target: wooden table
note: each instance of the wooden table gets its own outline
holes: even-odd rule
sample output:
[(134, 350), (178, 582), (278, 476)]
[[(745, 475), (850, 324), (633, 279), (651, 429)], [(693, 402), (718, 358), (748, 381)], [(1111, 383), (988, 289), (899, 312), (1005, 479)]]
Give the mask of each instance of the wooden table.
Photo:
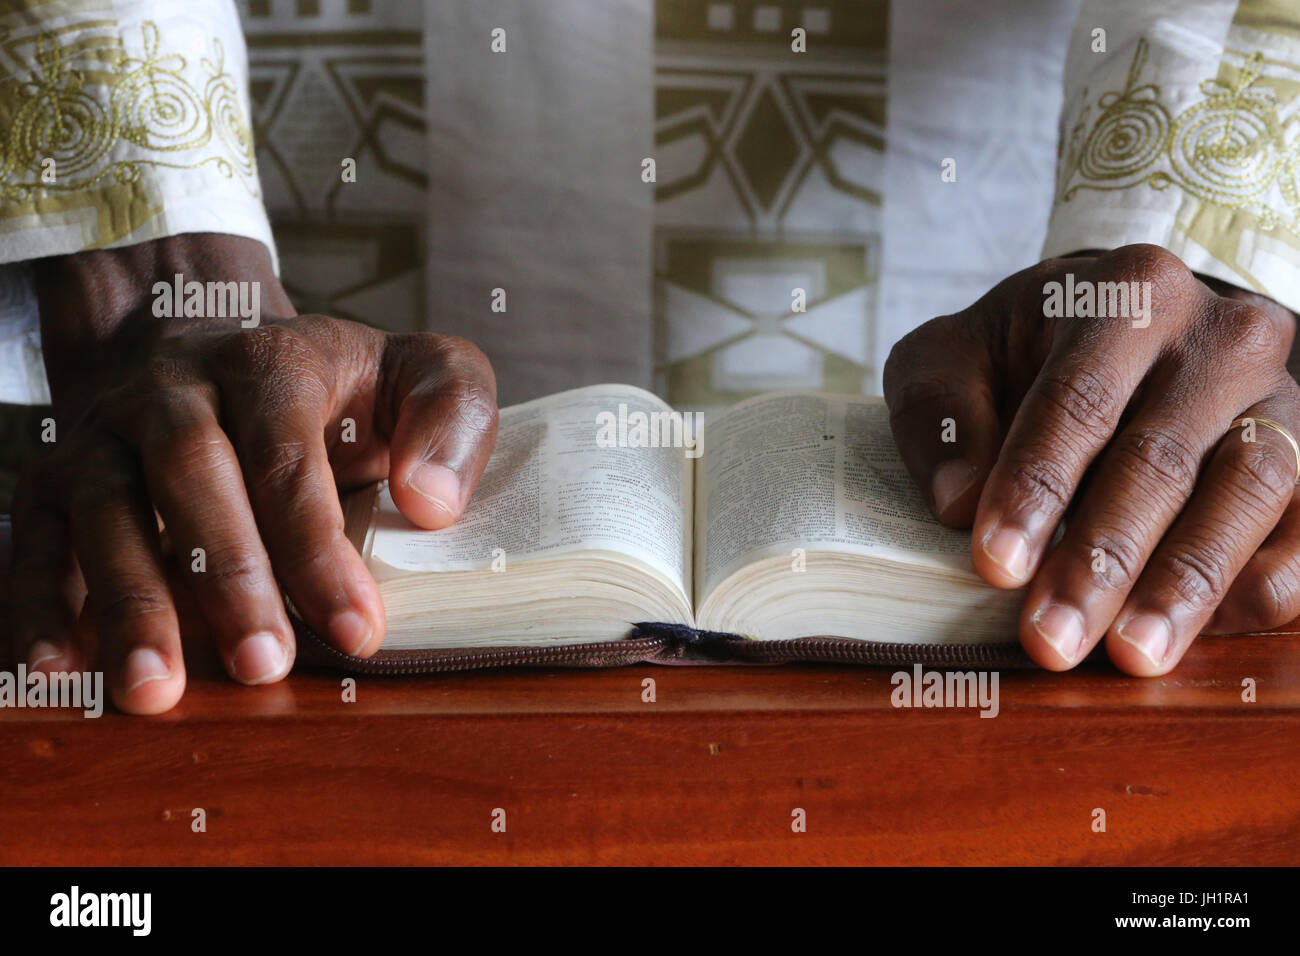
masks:
[[(339, 675), (306, 671), (272, 687), (243, 688), (226, 681), (207, 647), (191, 647), (189, 691), (174, 712), (152, 719), (108, 713), (94, 721), (66, 711), (0, 710), (0, 864), (634, 863), (954, 863), (1292, 864), (1300, 862), (1300, 640), (1294, 634), (1202, 639), (1173, 676), (1151, 680), (1126, 679), (1101, 662), (1070, 674), (1002, 672), (999, 717), (981, 720), (974, 710), (901, 710), (890, 706), (890, 671), (826, 667), (636, 667), (598, 672), (520, 671), (418, 679), (360, 678), (355, 703), (343, 703)], [(1242, 679), (1257, 683), (1257, 703), (1242, 702)], [(641, 700), (645, 677), (656, 679), (656, 703)], [(193, 809), (206, 812), (206, 832), (192, 832)], [(806, 812), (806, 832), (791, 831), (796, 807)], [(1106, 832), (1093, 832), (1094, 808), (1106, 811)], [(493, 832), (493, 815), (504, 809), (505, 832)]]

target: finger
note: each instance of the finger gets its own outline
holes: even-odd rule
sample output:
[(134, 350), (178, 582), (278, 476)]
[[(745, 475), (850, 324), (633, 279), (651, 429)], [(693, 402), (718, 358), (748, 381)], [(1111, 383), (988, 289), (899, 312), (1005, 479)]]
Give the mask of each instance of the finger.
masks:
[(264, 389), (223, 390), (228, 406), (223, 417), (239, 458), (250, 503), (274, 572), (308, 625), (346, 653), (365, 657), (378, 648), (386, 628), (383, 607), (376, 586), (358, 553), (345, 536), (342, 510), (324, 443), (324, 429), (328, 411), (322, 391), (307, 381), (271, 383)]
[(143, 482), (127, 448), (109, 438), (74, 461), (66, 459), (59, 470), (58, 491), (68, 502), (68, 519), (74, 547), (83, 573), (113, 699), (124, 712), (153, 715), (170, 709), (183, 696), (185, 672), (176, 613), (165, 577), (154, 511), (143, 491)]
[(490, 456), (497, 429), (496, 382), (489, 362), (477, 348), (461, 339), (432, 335), (391, 336), (387, 343), (385, 361), (391, 372), (382, 377), (388, 388), (377, 400), (395, 423), (391, 433), (389, 461), (389, 485), (395, 504), (409, 520), (426, 529), (446, 528), (461, 516)]
[(1234, 634), (1272, 630), (1300, 618), (1300, 497), (1293, 496), (1280, 521), (1233, 581), (1225, 598), (1201, 633), (1211, 634)]
[(951, 527), (967, 527), (972, 522), (984, 481), (995, 460), (1002, 435), (992, 385), (995, 377), (992, 359), (981, 332), (977, 313), (971, 311), (935, 319), (903, 337), (892, 349), (884, 369), (883, 388), (890, 415), (891, 428), (902, 459), (937, 519)]
[(282, 680), (292, 666), (296, 643), (244, 487), (239, 462), (215, 414), (216, 394), (213, 388), (173, 388), (159, 393), (145, 413), (121, 424), (139, 449), (150, 497), (162, 518), (189, 591), (202, 614), (230, 676), (248, 685)]
[(1021, 642), (1032, 658), (1047, 669), (1063, 670), (1082, 660), (1101, 639), (1133, 589), (1144, 566), (1196, 489), (1203, 461), (1227, 429), (1238, 410), (1258, 396), (1248, 391), (1253, 376), (1237, 376), (1216, 392), (1188, 385), (1197, 370), (1166, 362), (1152, 373), (1144, 400), (1102, 454), (1058, 544), (1044, 558), (1027, 591), (1020, 626)]
[[(1228, 433), (1212, 455), (1200, 487), (1151, 558), (1106, 636), (1107, 653), (1121, 670), (1141, 677), (1164, 674), (1176, 665), (1224, 597), (1238, 573), (1276, 525), (1293, 494), (1297, 477), (1297, 456), (1288, 440), (1270, 429), (1259, 426), (1252, 442), (1248, 431), (1238, 428)], [(1300, 404), (1293, 393), (1282, 398), (1266, 400), (1246, 410), (1245, 417), (1275, 419), (1294, 434), (1300, 420)]]
[(9, 586), (11, 591), (10, 606), (14, 661), (25, 661), (28, 670), (50, 673), (80, 671), (87, 667), (87, 656), (78, 639), (77, 619), (85, 600), (85, 586), (71, 550), (66, 523), (59, 513), (41, 502), (29, 485), (38, 478), (25, 476), (14, 494), (12, 552)]
[[(1159, 308), (1149, 328), (1135, 328), (1123, 318), (1060, 320), (1053, 347), (1015, 415), (982, 496), (972, 532), (972, 557), (976, 570), (989, 582), (1002, 587), (1018, 587), (1032, 576), (1089, 465), (1111, 439), (1131, 398), (1162, 350), (1162, 331), (1186, 326), (1207, 294), (1186, 268), (1171, 255), (1156, 249), (1149, 258), (1129, 253), (1122, 267), (1105, 256), (1083, 271), (1082, 279), (1104, 274), (1108, 280), (1153, 282), (1160, 286)], [(1035, 304), (1041, 314), (1042, 298)]]

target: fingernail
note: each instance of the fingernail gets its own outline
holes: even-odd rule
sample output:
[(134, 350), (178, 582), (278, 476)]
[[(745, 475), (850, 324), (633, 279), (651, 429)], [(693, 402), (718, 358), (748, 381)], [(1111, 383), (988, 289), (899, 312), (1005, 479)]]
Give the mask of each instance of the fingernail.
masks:
[(1067, 664), (1073, 664), (1077, 658), (1084, 636), (1084, 621), (1080, 612), (1071, 607), (1053, 604), (1040, 608), (1032, 617), (1032, 623), (1039, 634)]
[(172, 675), (161, 654), (151, 648), (142, 647), (134, 650), (127, 657), (124, 669), (124, 681), (128, 694), (149, 681), (168, 679)]
[(452, 515), (456, 514), (455, 504), (459, 503), (460, 491), (459, 480), (454, 472), (444, 466), (432, 463), (424, 463), (416, 468), (407, 479), (407, 485), (413, 490), (436, 507)]
[(243, 639), (237, 646), (231, 660), (231, 669), (235, 678), (243, 683), (252, 685), (269, 682), (281, 677), (287, 669), (288, 655), (282, 643), (271, 632), (259, 632)]
[(997, 564), (1010, 576), (1016, 580), (1022, 580), (1028, 575), (1029, 545), (1027, 538), (1019, 532), (1006, 528), (996, 528), (984, 538), (983, 547), (985, 554)]
[(1155, 665), (1162, 666), (1170, 648), (1171, 634), (1169, 624), (1163, 616), (1155, 614), (1142, 614), (1131, 618), (1118, 628), (1117, 633), (1120, 638), (1138, 649)]
[[(57, 661), (65, 656), (66, 648), (47, 640), (40, 640), (33, 644), (29, 651), (27, 661), (27, 670), (36, 671), (40, 665)], [(48, 670), (55, 671), (66, 670), (66, 668), (56, 668), (52, 667)]]
[(344, 609), (331, 617), (329, 624), (330, 635), (338, 647), (355, 656), (368, 644), (373, 632), (372, 626), (368, 620), (356, 611)]
[(970, 463), (963, 460), (950, 460), (943, 463), (935, 470), (932, 481), (932, 490), (937, 514), (941, 515), (976, 482), (977, 474), (976, 469)]

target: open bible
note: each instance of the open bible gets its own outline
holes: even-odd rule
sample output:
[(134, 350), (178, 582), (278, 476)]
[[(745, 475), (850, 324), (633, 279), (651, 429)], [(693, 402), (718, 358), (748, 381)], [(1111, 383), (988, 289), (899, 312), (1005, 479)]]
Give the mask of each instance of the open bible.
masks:
[[(477, 660), (474, 649), (533, 649), (515, 656), (488, 655), (489, 662), (611, 663), (621, 660), (612, 642), (643, 641), (617, 649), (637, 657), (769, 659), (992, 659), (985, 654), (850, 654), (850, 646), (971, 648), (1015, 645), (1020, 594), (986, 586), (970, 568), (968, 533), (947, 529), (933, 519), (898, 456), (881, 399), (782, 392), (759, 396), (712, 415), (700, 430), (654, 395), (629, 385), (583, 387), (502, 410), (495, 450), (464, 517), (441, 532), (416, 529), (399, 513), (384, 483), (352, 494), (345, 501), (346, 531), (379, 583), (387, 614), (387, 636), (376, 660), (459, 661)], [(586, 657), (577, 648), (601, 646)]]

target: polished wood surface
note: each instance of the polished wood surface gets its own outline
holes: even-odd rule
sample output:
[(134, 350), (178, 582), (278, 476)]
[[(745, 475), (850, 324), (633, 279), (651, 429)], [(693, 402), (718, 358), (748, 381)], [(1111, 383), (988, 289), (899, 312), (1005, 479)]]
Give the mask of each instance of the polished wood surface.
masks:
[[(891, 671), (829, 667), (635, 667), (595, 672), (519, 671), (405, 679), (359, 678), (356, 703), (342, 702), (341, 675), (306, 671), (277, 686), (244, 689), (224, 679), (208, 647), (189, 649), (190, 689), (174, 712), (151, 719), (108, 713), (94, 721), (64, 710), (0, 710), (0, 864), (627, 863), (992, 863), (1255, 864), (1300, 863), (1300, 637), (1281, 635), (1202, 639), (1175, 673), (1163, 679), (1132, 680), (1099, 661), (1072, 673), (1002, 672), (999, 716), (982, 720), (975, 710), (908, 710), (891, 707)], [(192, 809), (206, 810), (207, 832), (191, 832)], [(1256, 681), (1257, 703), (1242, 702), (1242, 679)], [(806, 833), (791, 832), (794, 809), (806, 811)], [(656, 680), (656, 703), (641, 700), (645, 677)], [(1106, 812), (1106, 833), (1092, 831), (1095, 808)], [(505, 810), (506, 832), (492, 832), (493, 812)]]

